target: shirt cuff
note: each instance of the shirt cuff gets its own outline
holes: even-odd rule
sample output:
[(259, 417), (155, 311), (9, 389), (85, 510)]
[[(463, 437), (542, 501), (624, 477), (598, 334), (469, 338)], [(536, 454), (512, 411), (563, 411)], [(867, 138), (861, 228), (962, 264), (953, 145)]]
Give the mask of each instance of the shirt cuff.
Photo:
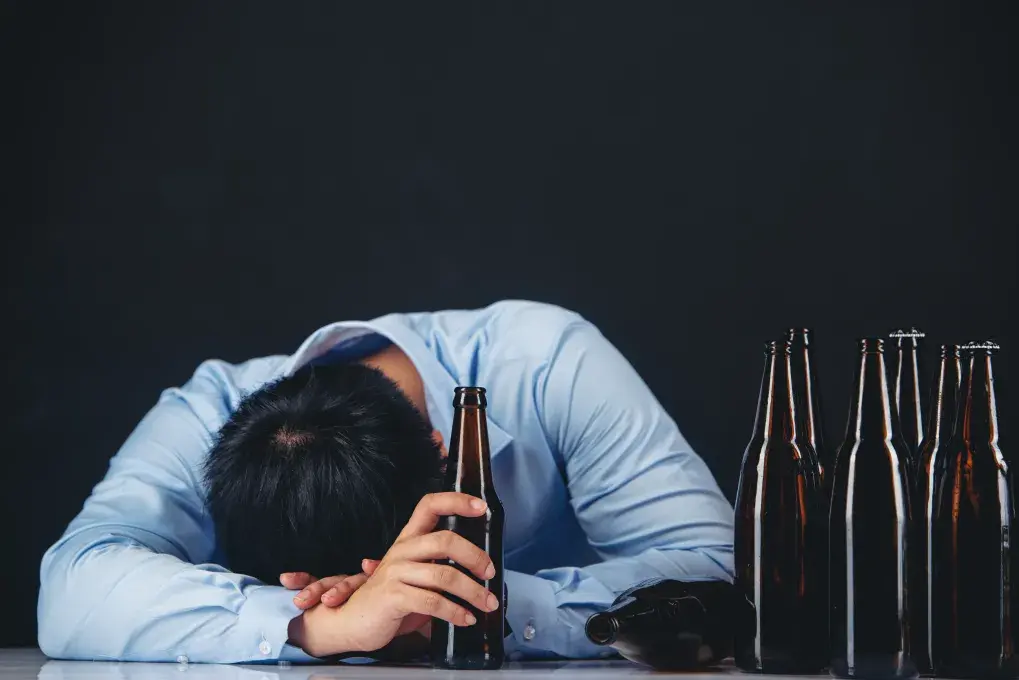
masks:
[(557, 656), (557, 651), (565, 648), (564, 630), (557, 625), (558, 613), (554, 584), (546, 579), (523, 573), (508, 570), (503, 574), (508, 592), (506, 618), (513, 632), (504, 642), (504, 648), (508, 660)]
[(293, 592), (279, 586), (255, 586), (246, 591), (247, 600), (240, 611), (241, 624), (248, 632), (243, 637), (251, 646), (251, 650), (241, 650), (241, 656), (249, 656), (252, 661), (273, 661), (284, 660), (292, 662), (315, 662), (320, 660), (307, 654), (300, 648), (287, 644), (289, 622), (302, 612), (293, 602)]

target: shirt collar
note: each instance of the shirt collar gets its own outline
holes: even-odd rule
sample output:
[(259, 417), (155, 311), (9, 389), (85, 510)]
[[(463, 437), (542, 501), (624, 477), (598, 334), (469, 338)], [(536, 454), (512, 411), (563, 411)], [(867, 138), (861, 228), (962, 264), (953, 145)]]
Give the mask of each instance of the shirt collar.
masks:
[[(452, 428), (452, 402), (456, 380), (439, 361), (433, 352), (419, 335), (407, 326), (400, 315), (392, 314), (369, 321), (349, 321), (332, 323), (317, 330), (303, 342), (296, 352), (285, 360), (279, 370), (281, 376), (289, 376), (301, 367), (332, 350), (357, 342), (370, 334), (379, 334), (400, 348), (411, 360), (422, 379), (425, 390), (429, 421), (442, 434), (447, 444)], [(512, 437), (495, 422), (488, 413), (488, 426), (491, 455), (495, 456), (512, 441)]]

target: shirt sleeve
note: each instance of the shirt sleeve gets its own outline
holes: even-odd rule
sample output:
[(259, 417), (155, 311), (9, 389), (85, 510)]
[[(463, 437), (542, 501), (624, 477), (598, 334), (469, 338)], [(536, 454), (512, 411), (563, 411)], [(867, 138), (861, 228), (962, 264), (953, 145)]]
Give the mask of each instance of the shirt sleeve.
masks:
[(251, 662), (277, 660), (312, 660), (304, 652), (286, 644), (288, 624), (299, 612), (288, 591), (204, 562), (212, 557), (215, 536), (201, 494), (201, 466), (216, 430), (240, 396), (233, 380), (234, 368), (222, 362), (205, 362), (185, 388), (167, 390), (113, 458), (106, 476), (96, 487), (62, 537), (46, 552), (41, 565), (38, 617), (40, 648), (49, 657), (69, 659), (104, 659), (138, 661), (172, 661), (182, 656), (193, 662)]
[(514, 632), (507, 640), (507, 651), (515, 658), (533, 658), (554, 655), (577, 658), (602, 656), (607, 650), (588, 641), (583, 630), (589, 615), (608, 606), (620, 592), (648, 578), (661, 577), (687, 581), (732, 579), (733, 511), (703, 460), (691, 449), (676, 425), (629, 363), (593, 325), (576, 316), (563, 332), (548, 361), (534, 372), (534, 391), (545, 434), (564, 460), (570, 502), (589, 542), (604, 561), (581, 568), (567, 567), (543, 570), (533, 575), (507, 571), (508, 603), (506, 616)]

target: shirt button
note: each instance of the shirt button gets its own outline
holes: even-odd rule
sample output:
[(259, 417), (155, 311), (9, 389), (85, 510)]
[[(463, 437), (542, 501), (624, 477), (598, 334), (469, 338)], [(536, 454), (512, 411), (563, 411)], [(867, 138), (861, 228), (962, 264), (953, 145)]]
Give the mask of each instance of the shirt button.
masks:
[(526, 641), (530, 641), (534, 639), (536, 632), (535, 628), (532, 622), (528, 622), (525, 627), (523, 632), (523, 636)]
[(272, 650), (271, 644), (267, 640), (263, 639), (258, 647), (260, 652), (264, 655), (269, 655)]

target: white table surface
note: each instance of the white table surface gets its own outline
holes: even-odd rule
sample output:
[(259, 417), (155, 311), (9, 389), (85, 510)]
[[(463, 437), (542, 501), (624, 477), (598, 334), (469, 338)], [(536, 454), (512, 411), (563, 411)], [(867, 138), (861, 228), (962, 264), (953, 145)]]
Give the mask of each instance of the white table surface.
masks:
[[(230, 665), (155, 663), (129, 663), (49, 660), (37, 649), (0, 649), (0, 680), (210, 680), (326, 680), (333, 678), (379, 680), (447, 680), (456, 676), (463, 680), (525, 675), (544, 676), (555, 675), (556, 680), (608, 680), (625, 677), (675, 675), (693, 679), (729, 678), (743, 674), (729, 666), (710, 673), (688, 673), (678, 674), (656, 673), (646, 668), (623, 660), (542, 662), (511, 662), (498, 671), (449, 671), (432, 669), (426, 666), (336, 665)], [(813, 676), (789, 676), (797, 680), (805, 680)], [(784, 676), (767, 676), (779, 680)], [(825, 675), (812, 677), (829, 678)]]

